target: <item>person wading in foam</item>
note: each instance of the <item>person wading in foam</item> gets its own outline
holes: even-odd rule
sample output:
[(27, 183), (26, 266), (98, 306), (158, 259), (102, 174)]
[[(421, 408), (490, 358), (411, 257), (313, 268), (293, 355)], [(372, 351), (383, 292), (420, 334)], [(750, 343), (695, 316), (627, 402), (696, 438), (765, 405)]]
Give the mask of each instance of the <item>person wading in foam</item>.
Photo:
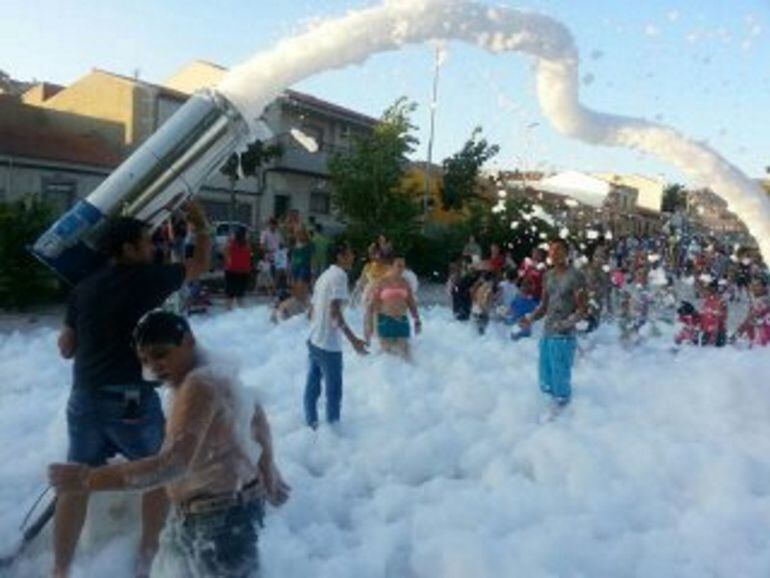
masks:
[(93, 468), (79, 464), (52, 464), (49, 468), (49, 479), (59, 496), (84, 495), (96, 491), (165, 489), (172, 505), (172, 511), (160, 540), (160, 549), (152, 570), (162, 575), (207, 578), (248, 578), (258, 572), (257, 527), (263, 521), (264, 499), (277, 506), (285, 502), (290, 491), (275, 465), (270, 430), (264, 411), (259, 404), (248, 400), (231, 367), (216, 363), (198, 346), (186, 320), (173, 313), (157, 310), (149, 313), (139, 321), (134, 332), (134, 341), (141, 364), (170, 387), (172, 396), (164, 443), (158, 455), (130, 462)]
[[(131, 460), (154, 455), (162, 444), (164, 418), (154, 384), (143, 379), (140, 363), (131, 347), (131, 332), (141, 316), (161, 304), (186, 281), (195, 279), (208, 270), (211, 245), (204, 212), (192, 202), (187, 209), (187, 223), (196, 236), (195, 251), (184, 264), (153, 264), (154, 248), (148, 228), (143, 222), (123, 216), (110, 222), (102, 240), (103, 248), (112, 258), (112, 262), (83, 280), (70, 295), (64, 323), (59, 338), (60, 353), (66, 360), (74, 357), (73, 384), (67, 407), (67, 420), (69, 440), (68, 461), (93, 466), (104, 465), (109, 457), (119, 453)], [(68, 574), (87, 511), (88, 495), (84, 493), (68, 493), (58, 498), (54, 521), (54, 577), (65, 578)], [(163, 492), (149, 491), (143, 496), (142, 511), (143, 528), (137, 571), (138, 576), (144, 576), (157, 546), (157, 539), (165, 518), (167, 506)]]
[(321, 393), (321, 381), (323, 377), (326, 394), (326, 417), (329, 424), (340, 421), (342, 394), (342, 334), (348, 340), (358, 354), (368, 354), (367, 344), (354, 334), (346, 322), (342, 310), (349, 297), (347, 270), (352, 266), (355, 256), (349, 245), (344, 242), (339, 242), (334, 245), (330, 256), (334, 262), (316, 281), (309, 316), (311, 320), (311, 328), (308, 340), (308, 371), (303, 401), (307, 425), (314, 429), (318, 426), (317, 404)]
[(541, 390), (552, 398), (555, 404), (551, 409), (553, 414), (570, 402), (571, 396), (571, 375), (576, 347), (576, 324), (585, 317), (587, 301), (583, 274), (568, 264), (568, 246), (565, 240), (558, 238), (549, 244), (549, 258), (553, 268), (545, 276), (541, 303), (532, 314), (524, 317), (520, 322), (521, 327), (526, 330), (537, 320), (544, 317), (545, 321), (544, 331), (540, 343), (539, 378)]

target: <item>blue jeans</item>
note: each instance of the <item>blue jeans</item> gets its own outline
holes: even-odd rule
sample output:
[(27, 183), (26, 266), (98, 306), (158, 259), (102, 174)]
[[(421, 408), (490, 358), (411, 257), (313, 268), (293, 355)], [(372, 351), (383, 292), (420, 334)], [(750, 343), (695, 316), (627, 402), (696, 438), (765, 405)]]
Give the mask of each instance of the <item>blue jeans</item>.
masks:
[(159, 451), (164, 435), (165, 421), (157, 391), (149, 387), (133, 386), (134, 391), (142, 391), (137, 397), (124, 397), (114, 392), (107, 394), (93, 390), (72, 388), (67, 407), (67, 420), (69, 440), (68, 461), (94, 466), (104, 465), (107, 459), (119, 453), (131, 461), (154, 455)]
[[(260, 500), (237, 506), (220, 511), (202, 514), (183, 514), (173, 509), (161, 536), (158, 569), (161, 575), (177, 575), (201, 578), (248, 578), (259, 575), (258, 528), (262, 525), (264, 514), (264, 503)], [(166, 571), (161, 563), (168, 556), (174, 573)]]
[(568, 403), (571, 397), (571, 375), (576, 349), (576, 338), (571, 335), (544, 336), (540, 342), (539, 376), (540, 388), (543, 392), (554, 397), (559, 403)]
[(341, 409), (342, 391), (342, 352), (322, 350), (308, 341), (309, 359), (309, 366), (304, 396), (304, 404), (306, 423), (312, 427), (316, 426), (318, 422), (317, 403), (321, 393), (321, 378), (324, 380), (326, 395), (326, 413), (327, 421), (331, 423), (339, 421)]

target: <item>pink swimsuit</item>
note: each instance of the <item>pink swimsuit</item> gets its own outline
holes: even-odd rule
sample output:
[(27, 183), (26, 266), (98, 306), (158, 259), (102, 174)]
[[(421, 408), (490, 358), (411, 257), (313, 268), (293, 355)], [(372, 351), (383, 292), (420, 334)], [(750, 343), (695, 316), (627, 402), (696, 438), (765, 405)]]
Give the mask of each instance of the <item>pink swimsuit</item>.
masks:
[(379, 295), (380, 299), (384, 301), (405, 300), (408, 296), (408, 290), (403, 287), (385, 287), (380, 290)]

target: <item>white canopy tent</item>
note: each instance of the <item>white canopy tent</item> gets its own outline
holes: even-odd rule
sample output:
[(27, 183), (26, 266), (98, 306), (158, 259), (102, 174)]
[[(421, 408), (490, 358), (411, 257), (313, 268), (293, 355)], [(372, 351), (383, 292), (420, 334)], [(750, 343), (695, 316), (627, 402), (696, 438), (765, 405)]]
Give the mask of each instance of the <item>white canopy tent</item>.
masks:
[(535, 186), (538, 189), (546, 192), (568, 196), (583, 204), (596, 208), (601, 208), (607, 196), (612, 191), (612, 186), (606, 181), (578, 171), (565, 171), (539, 181)]

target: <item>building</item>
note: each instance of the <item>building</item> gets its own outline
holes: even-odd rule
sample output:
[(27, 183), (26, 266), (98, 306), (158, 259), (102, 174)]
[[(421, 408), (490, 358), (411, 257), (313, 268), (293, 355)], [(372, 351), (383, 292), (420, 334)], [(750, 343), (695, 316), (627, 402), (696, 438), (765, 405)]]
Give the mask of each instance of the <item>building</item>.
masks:
[[(43, 83), (30, 88), (19, 97), (4, 96), (0, 102), (0, 153), (2, 194), (9, 199), (28, 193), (53, 195), (49, 169), (69, 182), (74, 171), (79, 170), (83, 176), (59, 198), (61, 208), (91, 193), (108, 174), (172, 116), (196, 90), (217, 84), (227, 71), (223, 67), (203, 61), (197, 61), (178, 72), (162, 85), (97, 69), (66, 87)], [(283, 155), (262, 167), (257, 176), (241, 179), (234, 183), (218, 172), (211, 175), (198, 194), (213, 221), (235, 218), (257, 228), (272, 216), (281, 216), (291, 210), (329, 226), (339, 226), (331, 207), (328, 161), (331, 155), (349, 150), (355, 136), (365, 134), (377, 124), (376, 119), (297, 91), (287, 91), (266, 108), (262, 118), (273, 135), (269, 140), (281, 144)], [(300, 144), (307, 140), (315, 143), (311, 151)], [(22, 183), (20, 169), (22, 161), (27, 172)]]
[[(354, 139), (371, 131), (377, 123), (376, 119), (298, 91), (288, 90), (265, 109), (262, 119), (273, 134), (271, 139), (281, 145), (284, 153), (262, 171), (260, 181), (256, 189), (258, 209), (255, 224), (261, 223), (271, 216), (280, 217), (290, 210), (296, 210), (304, 217), (312, 217), (315, 221), (333, 227), (340, 225), (331, 207), (331, 186), (329, 180), (328, 161), (332, 155), (349, 151)], [(188, 94), (217, 85), (227, 72), (225, 68), (209, 62), (198, 60), (185, 67), (166, 81), (165, 85), (171, 89)], [(202, 192), (210, 207), (214, 200), (205, 187)], [(308, 140), (316, 144), (310, 151), (300, 143)]]
[(696, 229), (703, 233), (725, 235), (738, 238), (748, 237), (748, 231), (743, 222), (733, 213), (728, 210), (728, 203), (721, 197), (709, 189), (687, 190), (687, 216), (689, 221), (696, 225)]
[(655, 209), (656, 201), (654, 192), (647, 182), (653, 180), (638, 176), (628, 178), (617, 175), (592, 175), (578, 171), (570, 170), (533, 181), (529, 185), (535, 195), (539, 197), (550, 211), (555, 215), (570, 229), (584, 229), (595, 227), (611, 232), (614, 236), (655, 234), (662, 228), (663, 223), (659, 209)]
[(11, 201), (22, 198), (28, 194), (35, 194), (51, 203), (55, 210), (62, 212), (71, 206), (77, 199), (85, 196), (97, 187), (121, 161), (123, 154), (102, 136), (108, 134), (120, 139), (124, 127), (118, 123), (32, 106), (15, 97), (1, 96), (0, 101), (0, 200)]

